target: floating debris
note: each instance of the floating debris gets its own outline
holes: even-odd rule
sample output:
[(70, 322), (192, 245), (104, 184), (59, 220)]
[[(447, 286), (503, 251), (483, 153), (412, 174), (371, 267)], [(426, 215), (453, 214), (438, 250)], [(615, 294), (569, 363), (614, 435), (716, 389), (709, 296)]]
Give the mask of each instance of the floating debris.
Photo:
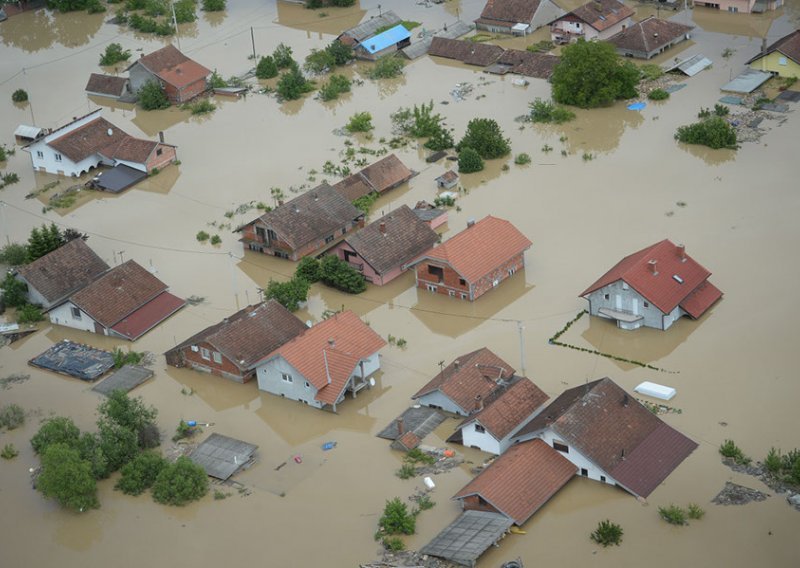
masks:
[(716, 495), (711, 502), (718, 505), (743, 505), (753, 501), (764, 501), (769, 495), (757, 490), (752, 489), (730, 482), (726, 482), (725, 488)]

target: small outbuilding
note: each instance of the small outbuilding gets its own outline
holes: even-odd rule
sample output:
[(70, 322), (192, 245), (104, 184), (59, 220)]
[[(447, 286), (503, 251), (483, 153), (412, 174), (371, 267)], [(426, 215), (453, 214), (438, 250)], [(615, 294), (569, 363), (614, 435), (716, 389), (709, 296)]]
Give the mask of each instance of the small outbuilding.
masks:
[(459, 176), (456, 172), (452, 170), (448, 170), (443, 174), (439, 176), (435, 179), (438, 188), (448, 190), (453, 188), (457, 186), (459, 180)]
[(96, 349), (87, 345), (72, 342), (68, 340), (63, 340), (29, 361), (30, 365), (57, 373), (88, 381), (94, 381), (110, 370), (114, 365), (114, 355), (107, 351)]
[(690, 38), (690, 33), (693, 27), (675, 22), (664, 20), (651, 16), (624, 29), (607, 40), (616, 50), (620, 56), (642, 59), (650, 59), (655, 56), (662, 53), (671, 47)]
[(254, 460), (254, 455), (258, 446), (219, 434), (213, 433), (196, 448), (189, 456), (190, 460), (204, 469), (208, 476), (225, 481), (241, 469), (250, 465)]
[(354, 53), (358, 58), (373, 61), (390, 54), (398, 51), (410, 45), (410, 33), (402, 24), (398, 24), (359, 43), (354, 49)]
[(800, 28), (781, 38), (769, 46), (759, 54), (747, 61), (750, 68), (759, 71), (772, 73), (784, 77), (791, 77), (800, 78)]
[(85, 92), (89, 95), (118, 99), (131, 91), (128, 78), (95, 73), (92, 73), (85, 88)]

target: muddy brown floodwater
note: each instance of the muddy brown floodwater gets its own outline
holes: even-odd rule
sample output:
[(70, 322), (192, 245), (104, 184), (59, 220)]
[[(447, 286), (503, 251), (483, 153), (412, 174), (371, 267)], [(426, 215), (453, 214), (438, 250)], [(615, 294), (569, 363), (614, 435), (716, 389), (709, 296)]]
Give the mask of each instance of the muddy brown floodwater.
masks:
[[(797, 342), (800, 222), (797, 104), (784, 122), (764, 121), (764, 138), (734, 151), (700, 150), (675, 143), (673, 131), (719, 99), (719, 89), (759, 48), (764, 33), (770, 42), (799, 26), (800, 1), (788, 0), (784, 9), (762, 16), (721, 14), (699, 9), (674, 16), (696, 24), (692, 44), (667, 55), (704, 53), (715, 63), (667, 100), (635, 113), (624, 106), (577, 112), (577, 120), (558, 127), (521, 126), (515, 120), (535, 97), (548, 97), (548, 83), (534, 79), (526, 88), (466, 66), (423, 58), (409, 64), (400, 80), (359, 85), (339, 102), (324, 104), (312, 98), (285, 104), (255, 93), (242, 100), (217, 99), (218, 111), (200, 120), (176, 109), (150, 113), (85, 97), (83, 89), (105, 46), (115, 40), (138, 55), (165, 43), (103, 22), (109, 15), (23, 13), (0, 24), (0, 140), (10, 147), (19, 122), (53, 128), (100, 105), (106, 118), (135, 135), (153, 137), (162, 129), (183, 162), (117, 197), (88, 195), (69, 210), (43, 213), (43, 201), (24, 196), (58, 178), (32, 172), (28, 155), (19, 149), (1, 169), (18, 173), (21, 181), (1, 191), (0, 239), (23, 241), (32, 227), (51, 221), (89, 233), (89, 244), (112, 265), (124, 258), (152, 267), (177, 295), (204, 297), (137, 341), (133, 348), (158, 353), (258, 297), (257, 289), (294, 271), (291, 263), (246, 252), (229, 228), (255, 217), (256, 211), (224, 216), (244, 202), (271, 200), (270, 187), (290, 188), (335, 179), (318, 173), (327, 159), (339, 164), (345, 139), (335, 133), (355, 111), (370, 111), (375, 127), (370, 149), (392, 136), (389, 114), (400, 107), (431, 101), (459, 136), (473, 116), (495, 117), (511, 141), (514, 154), (529, 152), (534, 163), (519, 168), (511, 156), (461, 180), (466, 192), (451, 211), (446, 237), (488, 212), (511, 221), (533, 241), (525, 271), (472, 305), (415, 290), (411, 273), (355, 298), (315, 285), (300, 318), (318, 321), (325, 309), (352, 308), (381, 335), (407, 338), (408, 348), (385, 347), (376, 387), (341, 405), (339, 414), (322, 412), (259, 392), (255, 383), (240, 385), (156, 362), (156, 377), (134, 392), (159, 409), (159, 423), (167, 436), (181, 417), (215, 424), (208, 429), (259, 444), (259, 463), (236, 477), (252, 494), (170, 508), (112, 491), (114, 479), (100, 483), (101, 509), (80, 515), (64, 512), (32, 490), (27, 469), (38, 464), (28, 442), (42, 416), (65, 413), (85, 429), (93, 426), (98, 396), (85, 384), (31, 368), (25, 362), (64, 337), (108, 349), (128, 343), (48, 325), (26, 339), (0, 349), (0, 376), (27, 372), (31, 379), (0, 392), (1, 403), (17, 402), (31, 412), (24, 429), (0, 433), (0, 444), (15, 443), (21, 456), (0, 466), (0, 565), (10, 568), (36, 566), (355, 566), (378, 555), (372, 535), (386, 498), (410, 496), (422, 480), (403, 481), (393, 475), (402, 458), (374, 434), (409, 404), (409, 397), (446, 361), (484, 345), (520, 367), (517, 320), (523, 322), (525, 371), (548, 395), (605, 375), (630, 390), (643, 379), (670, 384), (679, 392), (671, 404), (683, 411), (663, 418), (701, 445), (643, 504), (612, 487), (576, 478), (525, 526), (526, 535), (511, 535), (478, 562), (488, 568), (520, 555), (528, 565), (793, 567), (800, 564), (800, 516), (779, 495), (741, 507), (717, 507), (709, 502), (729, 480), (770, 493), (758, 480), (734, 473), (720, 463), (717, 446), (728, 437), (757, 460), (771, 447), (799, 448)], [(585, 305), (576, 295), (621, 257), (663, 238), (683, 242), (726, 295), (701, 321), (681, 320), (665, 333), (648, 330), (624, 333), (608, 323), (582, 318), (562, 340), (644, 361), (672, 372), (668, 375), (549, 345), (547, 339)], [(257, 52), (265, 54), (284, 41), (299, 59), (328, 43), (336, 32), (378, 12), (379, 2), (363, 0), (351, 9), (316, 12), (275, 1), (231, 1), (225, 15), (204, 15), (181, 30), (181, 49), (226, 77), (248, 70), (252, 25)], [(437, 506), (418, 517), (417, 534), (404, 540), (410, 548), (420, 548), (459, 513), (451, 497), (471, 476), (468, 465), (435, 477)], [(374, 212), (435, 197), (434, 180), (444, 165), (428, 165), (414, 142), (396, 153), (421, 174), (377, 202)], [(380, 7), (431, 28), (477, 17), (484, 2), (471, 0), (440, 5), (381, 0)], [(707, 517), (684, 528), (673, 528), (657, 518), (658, 505), (701, 503)], [(623, 546), (599, 551), (587, 536), (606, 517), (624, 526)], [(194, 238), (199, 229), (221, 234), (221, 246), (201, 245)], [(31, 104), (12, 106), (9, 95), (19, 87), (29, 91)], [(449, 91), (466, 81), (475, 87), (464, 101), (455, 101)], [(441, 446), (457, 421), (450, 419), (431, 436)], [(532, 38), (500, 41), (517, 47), (546, 36), (538, 31)], [(458, 447), (474, 463), (487, 456)], [(320, 450), (326, 440), (339, 443), (331, 452)], [(288, 459), (302, 454), (302, 465)]]

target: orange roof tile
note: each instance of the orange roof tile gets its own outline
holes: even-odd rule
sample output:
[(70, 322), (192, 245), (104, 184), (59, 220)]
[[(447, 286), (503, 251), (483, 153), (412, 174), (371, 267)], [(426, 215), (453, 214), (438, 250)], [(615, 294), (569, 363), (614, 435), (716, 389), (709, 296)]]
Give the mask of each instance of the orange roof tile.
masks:
[(549, 397), (537, 386), (527, 378), (518, 376), (518, 380), (506, 389), (495, 391), (492, 400), (488, 401), (483, 410), (466, 419), (459, 427), (463, 427), (472, 422), (478, 422), (499, 441), (523, 423), (533, 412), (547, 401)]
[(133, 63), (128, 69), (139, 63), (156, 76), (175, 87), (180, 88), (204, 78), (211, 74), (210, 70), (189, 58), (172, 45), (168, 45), (143, 57)]

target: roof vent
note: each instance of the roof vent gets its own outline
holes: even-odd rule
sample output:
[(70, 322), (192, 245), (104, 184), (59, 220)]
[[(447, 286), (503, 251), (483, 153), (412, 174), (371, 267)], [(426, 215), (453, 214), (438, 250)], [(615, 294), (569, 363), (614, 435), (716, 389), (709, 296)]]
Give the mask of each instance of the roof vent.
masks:
[(460, 368), (460, 359), (459, 361), (458, 359), (454, 361), (454, 369), (457, 370)]
[(107, 135), (109, 136), (113, 136), (113, 131), (110, 127), (107, 131)]
[(380, 233), (384, 235), (385, 237), (386, 233), (386, 223), (383, 221), (381, 221), (379, 225)]
[(299, 207), (296, 205), (294, 205), (293, 210), (295, 213), (299, 213), (300, 211)]
[(673, 279), (680, 284), (683, 284), (684, 282), (684, 281), (678, 274), (672, 276)]

